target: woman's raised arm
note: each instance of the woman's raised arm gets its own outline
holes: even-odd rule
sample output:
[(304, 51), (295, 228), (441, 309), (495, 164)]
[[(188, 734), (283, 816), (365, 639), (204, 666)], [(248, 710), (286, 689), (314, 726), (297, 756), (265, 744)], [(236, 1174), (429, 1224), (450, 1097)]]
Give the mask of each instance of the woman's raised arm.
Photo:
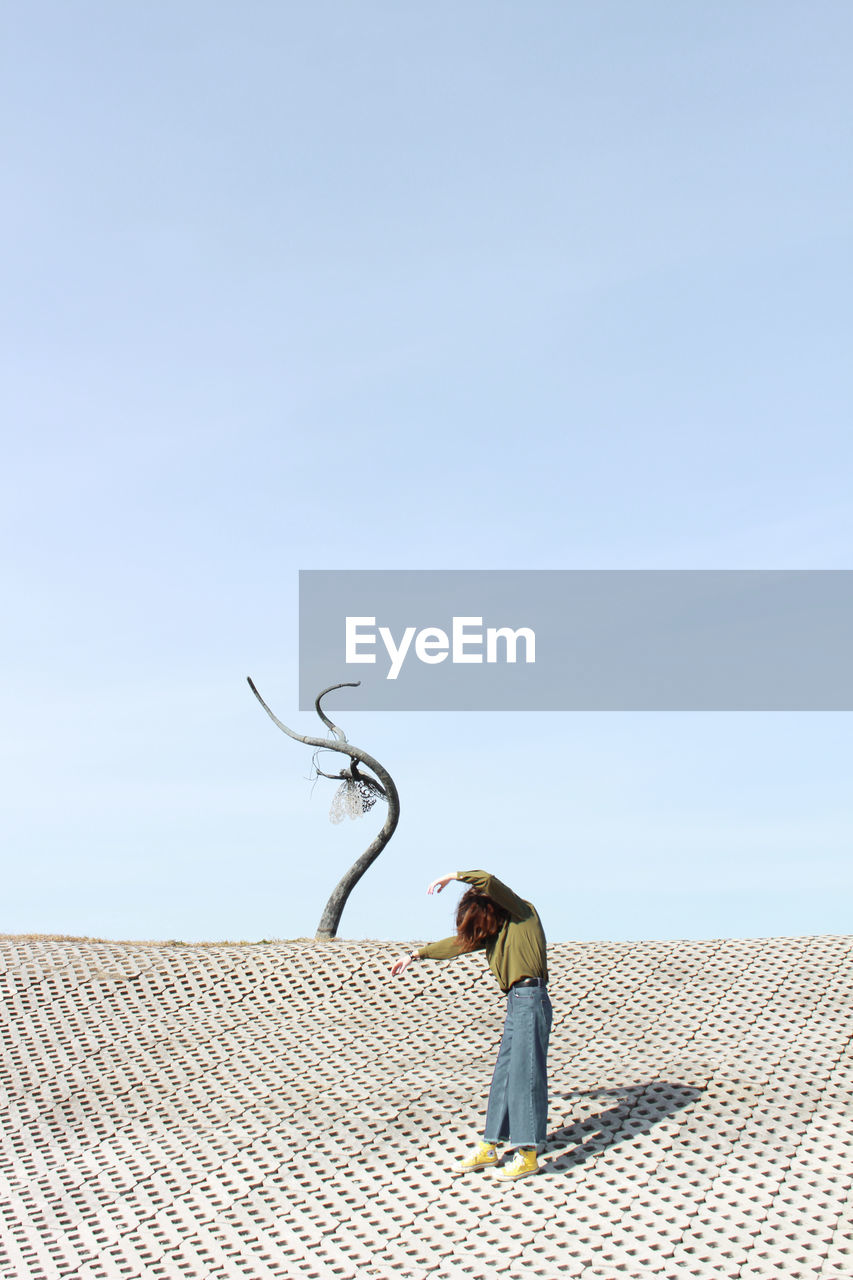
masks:
[(440, 893), (449, 882), (458, 878), (455, 872), (446, 875), (435, 880), (428, 886), (427, 893), (431, 895), (435, 892)]

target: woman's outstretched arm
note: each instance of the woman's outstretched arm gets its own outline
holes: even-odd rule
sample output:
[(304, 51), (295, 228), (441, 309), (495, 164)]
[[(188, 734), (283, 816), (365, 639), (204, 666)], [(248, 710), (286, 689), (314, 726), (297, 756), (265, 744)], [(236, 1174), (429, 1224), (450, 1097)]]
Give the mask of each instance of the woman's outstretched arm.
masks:
[(398, 976), (404, 972), (410, 965), (420, 958), (418, 952), (414, 951), (413, 952), (404, 954), (400, 956), (393, 962), (391, 970), (391, 976)]
[[(455, 935), (435, 943), (430, 944), (410, 953), (399, 956), (392, 964), (391, 976), (397, 976), (401, 974), (413, 963), (417, 960), (426, 958), (435, 959), (448, 959), (460, 954), (458, 939)], [(438, 878), (428, 885), (427, 894), (440, 893), (447, 884), (458, 878), (454, 871)]]

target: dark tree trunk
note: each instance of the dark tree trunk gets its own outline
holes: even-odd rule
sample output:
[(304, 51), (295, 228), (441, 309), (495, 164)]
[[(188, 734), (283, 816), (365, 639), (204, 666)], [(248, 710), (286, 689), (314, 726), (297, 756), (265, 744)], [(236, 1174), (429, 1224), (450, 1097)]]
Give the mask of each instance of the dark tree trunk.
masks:
[(388, 808), (385, 824), (368, 847), (341, 879), (327, 901), (315, 937), (321, 940), (330, 940), (336, 937), (343, 909), (352, 890), (389, 841), (398, 823), (400, 809), (398, 792), (391, 776), (383, 766), (365, 751), (349, 743), (341, 730), (326, 716), (320, 704), (326, 694), (341, 687), (356, 687), (359, 682), (336, 684), (322, 691), (315, 700), (315, 707), (321, 719), (335, 735), (335, 741), (297, 734), (277, 718), (262, 698), (250, 677), (247, 677), (249, 685), (261, 705), (276, 725), (291, 738), (313, 747), (341, 752), (349, 757), (352, 763), (349, 774), (342, 772), (339, 777), (359, 777), (356, 761), (371, 769), (378, 780), (367, 778), (386, 799)]

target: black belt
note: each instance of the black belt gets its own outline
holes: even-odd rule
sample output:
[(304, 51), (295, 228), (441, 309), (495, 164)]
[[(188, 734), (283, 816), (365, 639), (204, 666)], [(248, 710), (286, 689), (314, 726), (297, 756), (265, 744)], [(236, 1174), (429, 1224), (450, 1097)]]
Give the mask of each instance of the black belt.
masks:
[(518, 987), (546, 987), (547, 983), (544, 979), (540, 978), (524, 977), (511, 984), (511, 989)]

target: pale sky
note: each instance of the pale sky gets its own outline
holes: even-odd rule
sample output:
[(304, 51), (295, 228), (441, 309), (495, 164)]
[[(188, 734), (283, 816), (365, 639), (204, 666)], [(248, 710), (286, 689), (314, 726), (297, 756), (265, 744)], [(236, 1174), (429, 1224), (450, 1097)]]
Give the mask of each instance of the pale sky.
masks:
[[(275, 731), (246, 688), (250, 673), (281, 719), (310, 734), (319, 723), (297, 710), (297, 571), (336, 568), (852, 568), (850, 9), (849, 3), (760, 2), (741, 6), (619, 2), (328, 3), (34, 3), (7, 9), (3, 45), (3, 540), (3, 931), (196, 940), (310, 936), (333, 886), (382, 820), (330, 825), (331, 782), (306, 783), (311, 753)], [(347, 906), (341, 936), (422, 939), (450, 933), (454, 890), (427, 900), (426, 883), (446, 870), (485, 867), (536, 902), (552, 941), (850, 932), (853, 727), (849, 714), (370, 714), (354, 709), (335, 718), (395, 775), (403, 801), (399, 832)]]

